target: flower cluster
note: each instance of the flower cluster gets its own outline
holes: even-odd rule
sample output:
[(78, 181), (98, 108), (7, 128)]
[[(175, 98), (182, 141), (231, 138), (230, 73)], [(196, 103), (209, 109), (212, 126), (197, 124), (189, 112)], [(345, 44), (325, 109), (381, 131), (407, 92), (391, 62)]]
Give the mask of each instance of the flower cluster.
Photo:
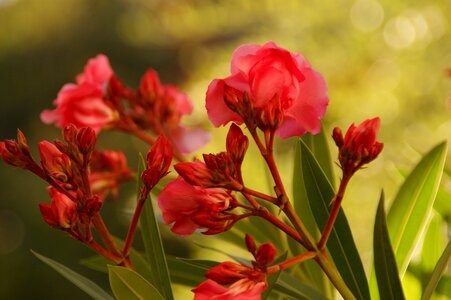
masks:
[(97, 57), (90, 59), (85, 67), (84, 72), (76, 76), (76, 84), (67, 84), (63, 86), (54, 102), (56, 109), (42, 111), (41, 118), (44, 123), (56, 125), (62, 127), (72, 124), (78, 127), (88, 126), (98, 132), (104, 129), (114, 129), (131, 133), (152, 144), (154, 140), (151, 136), (147, 135), (146, 130), (150, 130), (154, 135), (165, 135), (174, 146), (178, 154), (187, 154), (195, 151), (206, 144), (210, 138), (210, 134), (198, 128), (189, 128), (180, 124), (182, 116), (190, 114), (193, 108), (186, 94), (179, 91), (174, 85), (162, 85), (157, 74), (152, 68), (146, 72), (142, 78), (137, 91), (125, 87), (115, 74), (110, 65), (108, 58), (104, 55), (98, 55)]
[[(17, 139), (0, 142), (0, 154), (5, 163), (30, 171), (48, 183), (51, 204), (40, 203), (39, 207), (45, 223), (65, 232), (116, 264), (134, 269), (130, 259), (132, 243), (144, 204), (152, 190), (169, 171), (173, 158), (180, 162), (173, 166), (179, 176), (171, 181), (162, 189), (157, 198), (164, 223), (172, 224), (171, 231), (179, 235), (192, 235), (197, 229), (207, 235), (220, 234), (230, 229), (236, 222), (249, 217), (261, 218), (284, 233), (303, 248), (300, 254), (271, 267), (277, 251), (272, 243), (262, 243), (258, 248), (250, 234), (245, 239), (247, 248), (254, 258), (251, 266), (232, 262), (223, 262), (211, 269), (205, 274), (208, 279), (193, 290), (196, 299), (259, 299), (268, 286), (266, 279), (268, 275), (309, 259), (314, 259), (344, 296), (353, 299), (352, 293), (347, 287), (327, 256), (326, 245), (338, 215), (347, 184), (354, 173), (379, 155), (384, 145), (376, 140), (380, 122), (378, 118), (365, 121), (358, 126), (351, 125), (344, 137), (339, 127), (334, 129), (333, 138), (339, 149), (339, 160), (343, 173), (339, 188), (332, 200), (333, 205), (318, 242), (305, 227), (291, 204), (275, 159), (274, 150), (274, 137), (287, 138), (307, 133), (318, 134), (329, 101), (325, 81), (300, 54), (292, 53), (271, 42), (262, 45), (243, 45), (234, 52), (231, 63), (231, 75), (222, 79), (216, 79), (211, 82), (206, 93), (206, 106), (209, 118), (216, 127), (232, 122), (226, 138), (226, 150), (216, 154), (203, 154), (203, 160), (187, 161), (183, 155), (191, 153), (209, 141), (209, 134), (198, 128), (188, 128), (181, 125), (182, 117), (191, 113), (192, 106), (187, 96), (174, 86), (162, 84), (156, 72), (151, 69), (144, 74), (137, 90), (126, 87), (114, 73), (106, 56), (100, 55), (88, 61), (83, 73), (76, 76), (76, 83), (63, 86), (54, 102), (55, 109), (42, 112), (41, 121), (62, 127), (63, 141), (43, 141), (38, 144), (40, 164), (32, 158), (24, 135), (18, 130)], [(145, 167), (140, 176), (142, 183), (134, 213), (122, 249), (118, 247), (105, 225), (99, 213), (108, 194), (117, 197), (119, 185), (134, 178), (123, 152), (96, 150), (97, 133), (106, 129), (119, 130), (136, 136), (153, 145), (146, 155)], [(251, 140), (253, 141), (265, 162), (274, 185), (274, 194), (267, 194), (250, 188), (243, 177), (242, 166)], [(240, 126), (244, 124), (249, 138)], [(102, 244), (97, 243), (96, 237), (101, 239)]]
[[(249, 251), (255, 259), (252, 263), (252, 267), (232, 262), (224, 262), (207, 271), (205, 275), (208, 279), (193, 290), (195, 294), (195, 300), (221, 299), (226, 300), (257, 300), (261, 299), (261, 294), (267, 287), (266, 276), (268, 275), (267, 268), (274, 260), (276, 254), (276, 250), (273, 244), (269, 243), (264, 243), (257, 249), (254, 239), (250, 235), (246, 235), (246, 244)], [(222, 285), (230, 285), (228, 288)]]

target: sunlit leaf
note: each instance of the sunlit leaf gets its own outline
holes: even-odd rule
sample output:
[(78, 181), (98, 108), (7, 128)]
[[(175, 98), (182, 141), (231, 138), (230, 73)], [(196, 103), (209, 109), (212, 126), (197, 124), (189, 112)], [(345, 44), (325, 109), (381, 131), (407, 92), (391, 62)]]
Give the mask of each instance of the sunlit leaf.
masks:
[(104, 299), (111, 300), (115, 300), (111, 296), (98, 285), (87, 278), (79, 274), (67, 267), (61, 264), (32, 250), (30, 251), (40, 260), (49, 266), (89, 295), (91, 297), (95, 299), (104, 300)]
[[(423, 244), (421, 250), (421, 268), (423, 272), (430, 273), (434, 268), (436, 263), (442, 254), (443, 250), (446, 246), (447, 240), (446, 223), (439, 214), (434, 211), (432, 213), (432, 217), (430, 221), (426, 232), (423, 239)], [(451, 197), (449, 200), (451, 201)]]
[(447, 151), (447, 146), (445, 141), (434, 148), (424, 156), (407, 178), (401, 187), (391, 207), (387, 216), (387, 223), (392, 244), (401, 278), (405, 272), (410, 261), (413, 251), (426, 227), (440, 182)]
[(374, 229), (373, 242), (374, 264), (380, 298), (383, 299), (391, 300), (405, 299), (399, 277), (394, 254), (390, 243), (384, 209), (384, 195), (382, 194), (379, 203), (376, 216)]
[(295, 277), (284, 271), (280, 275), (273, 289), (278, 292), (295, 298), (296, 299), (319, 300), (327, 300), (328, 298), (322, 293), (316, 289), (300, 281)]
[(118, 300), (130, 300), (137, 299), (141, 300), (152, 299), (158, 300), (159, 299), (164, 299), (157, 289), (153, 286), (140, 275), (137, 273), (127, 268), (118, 266), (114, 266), (108, 265), (109, 276), (110, 284), (112, 290), (115, 296)]
[[(320, 233), (315, 219), (312, 212), (304, 184), (300, 144), (300, 139), (296, 144), (294, 155), (293, 189), (293, 205), (296, 212), (313, 237), (314, 237), (318, 240), (320, 236)], [(314, 261), (309, 260), (299, 266), (300, 275), (304, 281), (308, 282), (319, 289), (322, 290), (331, 292), (332, 291), (330, 282), (322, 271)], [(323, 132), (315, 136), (309, 134), (304, 136), (302, 139), (309, 148), (310, 150), (314, 149), (318, 150), (315, 154), (317, 159), (321, 159), (323, 165), (330, 170), (329, 175), (332, 179), (332, 167), (330, 165), (329, 151), (327, 143), (325, 139)], [(290, 241), (290, 245), (293, 253), (298, 254), (305, 250), (296, 242)]]
[[(338, 215), (327, 244), (331, 256), (341, 276), (349, 288), (358, 299), (368, 299), (370, 298), (368, 285), (362, 263), (358, 252), (347, 220), (341, 208)], [(316, 221), (320, 228), (324, 228), (328, 219), (330, 212), (330, 208), (329, 204), (335, 193), (332, 186), (311, 152), (305, 144), (301, 142), (301, 156), (303, 169), (303, 178), (311, 208)]]
[(430, 299), (433, 293), (439, 282), (441, 277), (445, 270), (450, 260), (451, 254), (451, 241), (449, 241), (443, 253), (439, 259), (432, 273), (424, 291), (421, 300), (425, 300)]

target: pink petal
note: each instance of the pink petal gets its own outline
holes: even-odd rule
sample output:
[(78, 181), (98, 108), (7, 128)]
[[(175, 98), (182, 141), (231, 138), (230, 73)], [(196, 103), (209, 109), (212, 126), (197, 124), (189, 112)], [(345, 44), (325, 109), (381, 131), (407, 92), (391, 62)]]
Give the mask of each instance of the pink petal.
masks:
[(113, 71), (108, 59), (104, 54), (100, 54), (95, 57), (88, 60), (87, 64), (85, 65), (84, 72), (80, 74), (76, 77), (77, 84), (88, 83), (95, 84), (101, 87), (108, 81), (113, 74)]
[(170, 133), (169, 139), (171, 140), (180, 153), (185, 154), (193, 153), (207, 144), (211, 139), (211, 135), (210, 133), (199, 128), (189, 128), (181, 126), (176, 127), (178, 128), (173, 129)]
[(207, 91), (206, 96), (206, 107), (209, 119), (215, 127), (220, 127), (218, 126), (224, 125), (231, 121), (241, 124), (242, 122), (241, 118), (228, 107), (224, 101), (224, 88), (225, 80), (221, 80), (215, 79), (210, 84)]
[(241, 72), (247, 75), (251, 67), (254, 63), (254, 59), (253, 57), (260, 48), (260, 46), (255, 44), (244, 44), (237, 48), (234, 52), (232, 56), (231, 63), (231, 74), (235, 74)]

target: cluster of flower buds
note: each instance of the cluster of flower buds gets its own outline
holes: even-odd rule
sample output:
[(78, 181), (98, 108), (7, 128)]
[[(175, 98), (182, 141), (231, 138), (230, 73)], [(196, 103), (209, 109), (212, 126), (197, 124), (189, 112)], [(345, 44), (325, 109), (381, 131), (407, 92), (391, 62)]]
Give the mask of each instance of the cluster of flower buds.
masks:
[[(267, 273), (267, 268), (274, 260), (276, 254), (276, 250), (273, 244), (269, 243), (261, 244), (257, 251), (256, 245), (254, 240), (250, 235), (246, 235), (246, 244), (249, 251), (255, 259), (252, 263), (252, 267), (231, 262), (224, 262), (207, 271), (205, 275), (208, 279), (193, 290), (195, 294), (195, 300), (221, 299), (228, 300), (236, 299), (257, 300), (261, 299), (261, 294), (267, 287), (266, 279)], [(228, 288), (222, 285), (230, 285)]]
[(344, 138), (341, 131), (338, 127), (334, 128), (333, 133), (333, 138), (339, 150), (339, 162), (345, 176), (350, 176), (353, 174), (364, 165), (375, 159), (383, 149), (383, 143), (376, 141), (376, 137), (380, 126), (380, 118), (375, 118), (373, 119), (364, 121), (359, 126), (351, 125), (347, 131)]
[[(29, 170), (50, 184), (49, 192), (51, 199), (51, 204), (38, 204), (44, 219), (50, 226), (66, 231), (75, 238), (82, 239), (79, 226), (90, 226), (91, 219), (101, 208), (105, 197), (109, 190), (116, 190), (121, 183), (133, 179), (132, 173), (126, 164), (125, 157), (120, 152), (105, 152), (95, 151), (96, 137), (95, 131), (88, 127), (78, 129), (73, 125), (68, 125), (63, 130), (64, 142), (58, 140), (53, 143), (46, 141), (41, 141), (38, 145), (41, 162), (39, 166), (32, 158), (27, 144), (24, 135), (19, 131), (17, 141), (8, 140), (0, 143), (0, 154), (5, 162), (14, 166)], [(17, 159), (12, 159), (13, 155)]]
[(217, 154), (203, 154), (205, 164), (199, 161), (179, 163), (174, 166), (179, 175), (185, 179), (188, 183), (205, 188), (218, 187), (226, 188), (232, 190), (240, 190), (242, 186), (241, 166), (249, 143), (248, 139), (237, 125), (232, 124), (229, 130), (226, 141), (226, 152), (222, 152)]
[(191, 113), (193, 108), (186, 94), (182, 93), (174, 86), (161, 84), (157, 74), (151, 68), (142, 78), (137, 92), (124, 86), (114, 73), (106, 56), (99, 55), (89, 60), (82, 73), (76, 77), (76, 84), (66, 84), (60, 91), (57, 98), (54, 102), (56, 109), (42, 111), (41, 118), (43, 122), (49, 124), (55, 124), (61, 128), (71, 124), (81, 127), (89, 126), (98, 132), (104, 129), (115, 129), (131, 133), (153, 144), (153, 139), (144, 131), (149, 130), (156, 135), (165, 135), (174, 146), (178, 153), (184, 154), (191, 153), (203, 146), (210, 140), (210, 134), (198, 128), (188, 128), (181, 125), (181, 117)]
[(204, 188), (192, 185), (185, 181), (182, 177), (178, 177), (177, 179), (167, 184), (158, 197), (158, 203), (161, 210), (164, 222), (167, 224), (175, 223), (170, 230), (179, 235), (190, 235), (197, 229), (206, 228), (205, 234), (216, 234), (225, 231), (231, 227), (237, 219), (236, 215), (229, 212), (235, 207), (236, 200), (229, 190), (227, 191), (221, 188)]
[(142, 173), (141, 177), (146, 189), (151, 190), (160, 180), (162, 178), (168, 174), (168, 170), (171, 164), (172, 160), (172, 147), (166, 138), (162, 134), (156, 141), (147, 154), (146, 159), (146, 168)]
[(325, 82), (321, 74), (317, 73), (301, 55), (296, 53), (291, 53), (272, 42), (268, 42), (262, 46), (250, 44), (241, 46), (234, 51), (231, 63), (231, 75), (223, 79), (216, 79), (211, 82), (207, 91), (206, 106), (209, 118), (216, 127), (226, 124), (231, 121), (239, 124), (244, 123), (252, 131), (257, 127), (264, 131), (275, 132), (279, 137), (284, 138), (301, 135), (306, 132), (318, 133), (321, 126), (320, 120), (324, 115), (329, 101)]

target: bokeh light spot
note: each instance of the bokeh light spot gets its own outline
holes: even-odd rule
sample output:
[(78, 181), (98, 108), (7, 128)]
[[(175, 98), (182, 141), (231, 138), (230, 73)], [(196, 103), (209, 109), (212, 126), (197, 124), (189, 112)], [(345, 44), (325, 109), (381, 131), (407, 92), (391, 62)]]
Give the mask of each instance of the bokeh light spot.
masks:
[(351, 21), (354, 27), (361, 31), (366, 32), (370, 32), (376, 30), (381, 24), (383, 20), (384, 16), (384, 11), (382, 7), (378, 1), (374, 0), (357, 0), (353, 5), (350, 11), (350, 15)]

